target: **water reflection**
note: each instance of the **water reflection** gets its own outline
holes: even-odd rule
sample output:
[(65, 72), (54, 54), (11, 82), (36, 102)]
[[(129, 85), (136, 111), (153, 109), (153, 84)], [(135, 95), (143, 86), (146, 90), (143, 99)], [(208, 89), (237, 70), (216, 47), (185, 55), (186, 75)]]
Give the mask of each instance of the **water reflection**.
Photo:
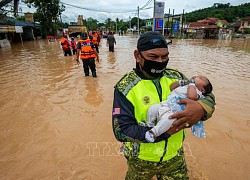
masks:
[(84, 79), (84, 83), (85, 85), (84, 87), (86, 92), (84, 96), (84, 100), (87, 104), (95, 106), (99, 106), (103, 101), (102, 89), (99, 86), (99, 79), (97, 78), (88, 77)]
[(245, 52), (250, 53), (250, 39), (233, 39), (223, 40), (205, 39), (195, 39), (193, 40), (187, 40), (188, 42), (196, 45), (200, 45), (209, 47), (220, 48), (226, 48), (234, 52), (238, 51), (242, 51)]
[[(116, 53), (109, 52), (108, 55), (107, 60), (110, 66), (111, 65), (112, 66), (116, 61)], [(114, 67), (113, 66), (113, 68), (114, 68)]]
[[(78, 66), (75, 61), (75, 55), (64, 57), (58, 41), (49, 44), (46, 40), (29, 41), (22, 44), (16, 44), (9, 48), (0, 49), (0, 118), (0, 146), (0, 179), (19, 179), (21, 174), (23, 179), (59, 179), (70, 179), (86, 177), (94, 179), (124, 179), (121, 175), (125, 175), (126, 163), (123, 157), (117, 156), (90, 156), (86, 144), (90, 142), (117, 142), (114, 138), (111, 126), (111, 115), (113, 92), (114, 85), (123, 75), (135, 66), (133, 52), (136, 47), (137, 36), (116, 36), (117, 43), (114, 53), (108, 52), (105, 39), (101, 40), (100, 51), (100, 63), (97, 63), (97, 78), (84, 77), (82, 65)], [(221, 131), (228, 131), (232, 130), (235, 141), (229, 143), (238, 148), (235, 142), (239, 143), (243, 149), (250, 149), (247, 144), (249, 135), (249, 118), (247, 113), (250, 107), (248, 101), (250, 97), (249, 83), (250, 79), (250, 53), (249, 40), (234, 39), (230, 41), (206, 40), (174, 40), (173, 44), (169, 46), (170, 58), (168, 66), (179, 70), (189, 77), (199, 73), (207, 76), (213, 84), (217, 102), (215, 115), (212, 122), (219, 126)], [(249, 154), (234, 148), (232, 154), (243, 154), (239, 158), (240, 163)], [(229, 124), (234, 124), (232, 129)], [(217, 159), (222, 158), (218, 155)]]

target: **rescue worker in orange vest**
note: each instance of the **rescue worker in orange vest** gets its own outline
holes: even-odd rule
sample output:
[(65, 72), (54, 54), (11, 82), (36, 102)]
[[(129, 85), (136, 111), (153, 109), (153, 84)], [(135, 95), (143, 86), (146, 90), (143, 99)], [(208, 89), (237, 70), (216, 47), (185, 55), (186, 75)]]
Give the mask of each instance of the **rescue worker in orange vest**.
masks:
[(76, 54), (77, 50), (77, 46), (76, 48), (77, 45), (75, 39), (74, 41), (74, 37), (71, 37), (71, 45), (73, 53), (74, 54)]
[(60, 43), (61, 41), (61, 45), (64, 52), (64, 56), (67, 56), (68, 53), (70, 57), (72, 54), (70, 47), (70, 42), (68, 40), (66, 35), (64, 35), (61, 40)]
[(99, 57), (94, 45), (88, 37), (87, 33), (85, 31), (82, 35), (82, 40), (79, 40), (78, 44), (77, 45), (77, 56), (76, 60), (78, 64), (80, 64), (79, 60), (79, 56), (81, 60), (82, 59), (85, 76), (89, 76), (89, 68), (91, 69), (92, 75), (93, 77), (97, 77), (96, 71), (95, 58), (96, 58), (99, 63)]
[(99, 43), (99, 38), (98, 34), (94, 31), (93, 31), (91, 36), (93, 37), (92, 41), (95, 46), (97, 52), (99, 53), (99, 47), (98, 49)]

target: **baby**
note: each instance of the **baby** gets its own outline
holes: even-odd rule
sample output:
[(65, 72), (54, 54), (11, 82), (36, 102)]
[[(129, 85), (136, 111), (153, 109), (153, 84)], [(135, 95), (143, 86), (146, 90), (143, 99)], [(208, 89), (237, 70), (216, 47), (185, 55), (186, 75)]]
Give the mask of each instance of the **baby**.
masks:
[[(176, 119), (169, 119), (168, 117), (173, 114), (177, 112), (182, 111), (186, 108), (184, 104), (178, 104), (179, 99), (188, 98), (193, 100), (197, 100), (204, 97), (204, 95), (211, 93), (213, 88), (209, 80), (204, 76), (195, 76), (188, 80), (180, 80), (175, 82), (170, 85), (172, 91), (168, 97), (166, 101), (163, 101), (159, 104), (155, 104), (149, 107), (147, 114), (147, 125), (150, 127), (154, 127), (150, 130), (145, 133), (145, 139), (149, 142), (154, 142), (155, 138), (159, 136), (168, 130)], [(193, 135), (197, 135), (196, 129), (192, 129)], [(200, 126), (204, 126), (200, 120), (197, 125)]]

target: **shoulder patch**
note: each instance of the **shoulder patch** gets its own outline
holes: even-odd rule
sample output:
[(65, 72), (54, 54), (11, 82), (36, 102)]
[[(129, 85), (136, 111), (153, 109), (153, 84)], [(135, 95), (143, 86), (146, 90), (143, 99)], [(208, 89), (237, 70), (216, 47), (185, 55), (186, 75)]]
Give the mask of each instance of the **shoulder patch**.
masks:
[(130, 89), (138, 83), (141, 79), (141, 78), (137, 76), (137, 74), (133, 71), (130, 72), (126, 74), (125, 75), (116, 85), (117, 89), (121, 92), (126, 96)]
[(174, 69), (166, 68), (165, 72), (164, 70), (164, 75), (169, 78), (178, 79), (186, 79), (186, 77), (180, 72)]

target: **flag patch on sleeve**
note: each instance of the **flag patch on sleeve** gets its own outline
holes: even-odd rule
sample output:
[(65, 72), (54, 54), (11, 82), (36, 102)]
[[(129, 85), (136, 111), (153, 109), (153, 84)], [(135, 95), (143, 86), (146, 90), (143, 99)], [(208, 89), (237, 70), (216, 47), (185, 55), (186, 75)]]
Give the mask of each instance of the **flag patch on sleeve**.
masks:
[(120, 108), (114, 108), (113, 111), (113, 113), (111, 114), (115, 115), (120, 114)]

